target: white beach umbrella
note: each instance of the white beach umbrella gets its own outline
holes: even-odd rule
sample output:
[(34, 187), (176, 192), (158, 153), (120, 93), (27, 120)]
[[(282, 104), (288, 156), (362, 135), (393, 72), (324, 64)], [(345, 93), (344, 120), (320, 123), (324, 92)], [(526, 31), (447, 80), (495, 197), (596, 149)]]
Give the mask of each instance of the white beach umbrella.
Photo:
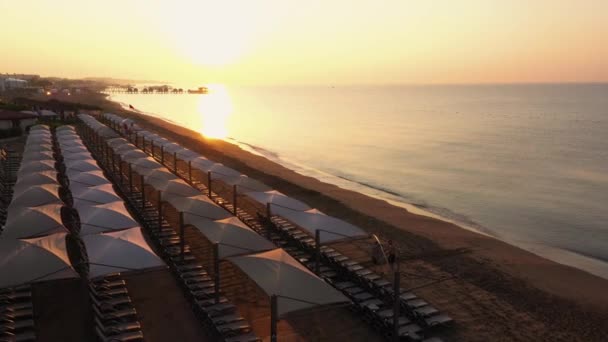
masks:
[(47, 125), (42, 124), (38, 124), (30, 127), (30, 132), (40, 130), (45, 130), (47, 131), (51, 128)]
[(144, 181), (148, 182), (151, 179), (156, 179), (165, 180), (167, 181), (179, 179), (177, 176), (165, 168), (160, 168), (156, 169), (147, 169), (147, 171), (142, 174), (144, 177)]
[(88, 149), (83, 145), (79, 145), (75, 146), (67, 146), (63, 148), (62, 149), (62, 153), (66, 153), (68, 152), (75, 153), (84, 152), (88, 152)]
[(176, 153), (184, 149), (185, 148), (178, 144), (173, 142), (168, 142), (170, 143), (163, 144), (163, 151), (167, 153)]
[(50, 160), (54, 160), (54, 157), (53, 152), (49, 151), (32, 151), (34, 152), (25, 153), (21, 161), (22, 163), (26, 163), (31, 161)]
[(89, 278), (94, 278), (111, 273), (156, 268), (165, 266), (164, 262), (155, 254), (148, 244), (141, 232), (141, 228), (138, 227), (124, 230), (99, 234), (86, 235), (82, 239), (86, 247), (89, 264)]
[(122, 156), (123, 155), (129, 152), (136, 150), (140, 150), (138, 147), (130, 143), (126, 143), (128, 144), (121, 144), (111, 148), (113, 148), (114, 152)]
[(197, 195), (201, 192), (194, 188), (181, 179), (168, 179), (154, 178), (150, 178), (146, 181), (146, 185), (152, 186), (156, 190), (161, 192), (161, 199), (165, 201), (170, 200), (168, 199), (175, 196), (180, 197), (188, 197)]
[(98, 171), (80, 172), (76, 171), (73, 173), (68, 173), (68, 177), (70, 184), (70, 188), (73, 186), (78, 186), (83, 185), (88, 186), (92, 186), (104, 184), (110, 184), (109, 180), (105, 176), (102, 171)]
[(60, 198), (59, 193), (59, 186), (55, 184), (44, 184), (42, 185), (36, 185), (25, 188), (19, 190), (22, 192), (15, 192), (7, 211), (11, 210), (13, 208), (31, 207), (54, 203), (59, 204), (63, 203)]
[(213, 180), (218, 179), (229, 185), (235, 186), (236, 184), (238, 193), (255, 192), (260, 192), (271, 191), (272, 189), (268, 186), (260, 182), (245, 175), (233, 176), (221, 176), (212, 177)]
[(133, 170), (138, 171), (144, 169), (156, 169), (164, 167), (164, 166), (151, 157), (145, 157), (147, 158), (142, 158), (134, 160), (131, 164)]
[(233, 216), (220, 220), (212, 220), (201, 217), (190, 216), (190, 224), (196, 228), (213, 244), (218, 244), (219, 257), (223, 258), (236, 255), (249, 254), (255, 252), (265, 251), (277, 248), (274, 244), (251, 229), (237, 218)]
[(270, 203), (276, 205), (270, 208), (274, 211), (274, 208), (279, 206), (288, 208), (300, 211), (304, 211), (312, 209), (311, 207), (306, 204), (302, 202), (287, 196), (275, 190), (260, 192), (249, 192), (244, 194), (263, 205)]
[[(269, 296), (278, 295), (278, 314), (282, 315), (286, 313), (321, 305), (349, 302), (347, 298), (294, 259), (282, 249), (276, 249), (270, 251), (248, 255), (227, 258), (228, 260), (238, 267), (246, 274)], [(298, 299), (299, 301), (286, 299), (284, 297)]]
[(71, 125), (64, 125), (57, 127), (56, 130), (57, 133), (65, 131), (75, 131), (75, 127)]
[(39, 172), (23, 175), (25, 176), (18, 178), (16, 183), (13, 189), (13, 193), (20, 193), (30, 187), (35, 185), (50, 184), (54, 184), (58, 185), (57, 176), (57, 171), (43, 171)]
[(200, 156), (190, 160), (192, 168), (193, 168), (206, 172), (210, 169), (209, 168), (215, 164), (215, 162), (201, 156)]
[(212, 179), (215, 178), (224, 176), (225, 177), (237, 177), (241, 175), (240, 172), (237, 171), (231, 168), (227, 167), (220, 163), (215, 163), (206, 169), (205, 171), (211, 172)]
[(0, 239), (0, 288), (11, 287), (29, 283), (56, 279), (77, 278), (78, 276), (71, 264), (68, 256), (65, 241), (66, 233), (57, 233), (43, 237), (28, 239)]
[(322, 243), (333, 242), (350, 238), (366, 237), (370, 235), (360, 228), (349, 223), (334, 217), (322, 214), (308, 212), (296, 211), (282, 207), (272, 207), (272, 213), (281, 216), (302, 228), (314, 238), (317, 230), (322, 230), (320, 237)]
[(17, 174), (18, 178), (25, 175), (38, 172), (49, 171), (56, 171), (55, 165), (56, 161), (53, 159), (48, 159), (46, 160), (29, 161), (25, 163), (22, 163)]
[(97, 171), (101, 170), (97, 163), (94, 159), (87, 159), (85, 160), (65, 160), (64, 162), (66, 165), (66, 170), (69, 172), (76, 172), (74, 171), (83, 172)]
[(176, 152), (176, 157), (187, 162), (195, 160), (197, 158), (202, 157), (200, 154), (191, 150), (184, 148), (185, 149)]
[(167, 202), (173, 206), (178, 211), (184, 213), (184, 222), (187, 224), (192, 224), (201, 218), (204, 218), (212, 220), (221, 220), (232, 216), (230, 213), (203, 195), (197, 195), (193, 196), (185, 197), (176, 196), (167, 198)]
[(93, 234), (129, 228), (138, 227), (137, 223), (131, 216), (125, 207), (122, 201), (113, 202), (104, 204), (86, 206), (82, 206), (78, 209), (81, 225), (81, 229), (80, 234), (83, 235)]
[(120, 137), (118, 138), (108, 139), (106, 142), (108, 145), (109, 146), (114, 149), (116, 147), (118, 147), (122, 145), (131, 144), (124, 138)]
[(43, 143), (45, 144), (35, 144), (29, 145), (24, 148), (24, 153), (28, 152), (41, 151), (53, 151), (53, 147), (52, 144), (48, 143)]
[(92, 156), (90, 152), (78, 152), (76, 153), (67, 153), (63, 154), (64, 161), (71, 160), (85, 160), (92, 159)]
[(70, 186), (71, 191), (74, 204), (74, 208), (78, 209), (85, 206), (110, 203), (120, 201), (121, 199), (114, 190), (112, 184), (103, 184), (95, 186), (84, 186), (80, 185)]
[(35, 207), (31, 207), (17, 208), (7, 213), (7, 220), (2, 233), (2, 238), (28, 238), (52, 234), (59, 232), (69, 233), (62, 223), (61, 210), (64, 206), (60, 204), (48, 204)]
[(137, 159), (147, 158), (148, 156), (146, 153), (141, 150), (137, 149), (134, 149), (122, 154), (121, 159), (129, 163), (134, 163)]

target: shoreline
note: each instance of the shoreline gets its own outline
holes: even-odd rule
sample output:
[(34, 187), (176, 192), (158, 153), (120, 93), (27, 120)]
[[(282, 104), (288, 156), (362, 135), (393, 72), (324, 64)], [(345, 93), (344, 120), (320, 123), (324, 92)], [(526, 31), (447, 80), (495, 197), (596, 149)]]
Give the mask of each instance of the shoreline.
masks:
[[(545, 325), (554, 329), (564, 329), (584, 340), (601, 340), (608, 332), (599, 330), (608, 315), (608, 298), (605, 294), (608, 281), (581, 270), (552, 261), (492, 237), (473, 232), (449, 222), (416, 214), (377, 198), (322, 182), (315, 178), (300, 174), (262, 156), (251, 153), (234, 144), (221, 140), (206, 139), (198, 133), (156, 117), (123, 109), (118, 103), (107, 100), (104, 94), (80, 95), (79, 102), (98, 105), (109, 111), (137, 119), (140, 125), (154, 130), (191, 148), (197, 146), (211, 159), (236, 169), (278, 190), (305, 202), (329, 214), (346, 220), (368, 231), (396, 241), (407, 258), (422, 260), (444, 271), (457, 276), (458, 280), (479, 288), (514, 306), (533, 315)], [(594, 323), (596, 332), (589, 332)], [(75, 97), (63, 99), (70, 101)]]

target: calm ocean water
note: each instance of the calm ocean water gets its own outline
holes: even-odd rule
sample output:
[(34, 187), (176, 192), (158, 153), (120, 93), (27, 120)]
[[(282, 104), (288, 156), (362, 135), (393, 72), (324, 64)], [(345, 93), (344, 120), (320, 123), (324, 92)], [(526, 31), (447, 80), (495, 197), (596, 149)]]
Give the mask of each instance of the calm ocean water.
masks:
[(302, 173), (411, 208), (414, 207), (508, 242), (562, 263), (568, 264), (608, 278), (608, 163), (608, 85), (557, 85), (544, 85), (317, 87), (214, 87), (209, 95), (114, 95), (112, 99), (205, 133), (220, 136)]

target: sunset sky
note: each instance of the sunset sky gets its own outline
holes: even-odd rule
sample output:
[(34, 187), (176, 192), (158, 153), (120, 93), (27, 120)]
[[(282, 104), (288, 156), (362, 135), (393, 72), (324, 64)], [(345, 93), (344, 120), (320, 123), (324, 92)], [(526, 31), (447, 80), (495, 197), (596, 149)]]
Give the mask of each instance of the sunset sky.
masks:
[(36, 73), (49, 76), (80, 77), (90, 76), (189, 82), (240, 84), (329, 84), (458, 83), (514, 82), (569, 82), (608, 81), (608, 0), (562, 0), (465, 0), (391, 1), (367, 0), (293, 1), (281, 0), (235, 1), (229, 0), (215, 1), (67, 1), (20, 1), (0, 0), (2, 28), (0, 32), (0, 72)]

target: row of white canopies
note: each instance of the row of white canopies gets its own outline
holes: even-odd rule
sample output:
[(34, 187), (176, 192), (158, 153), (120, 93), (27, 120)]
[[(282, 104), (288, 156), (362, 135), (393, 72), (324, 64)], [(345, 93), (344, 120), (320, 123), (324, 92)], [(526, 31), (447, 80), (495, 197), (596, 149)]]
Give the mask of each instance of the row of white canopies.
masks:
[[(114, 124), (116, 128), (126, 133), (127, 129), (135, 135), (135, 139), (144, 139), (160, 149), (162, 147), (161, 153), (167, 153), (189, 165), (193, 168), (208, 174), (214, 180), (219, 180), (230, 186), (236, 186), (237, 192), (246, 196), (262, 206), (270, 206), (272, 213), (284, 217), (297, 225), (314, 237), (317, 230), (321, 231), (320, 239), (322, 243), (328, 243), (349, 238), (363, 237), (368, 235), (365, 231), (349, 223), (334, 217), (329, 216), (300, 201), (285, 195), (278, 191), (272, 189), (268, 186), (220, 163), (210, 160), (198, 153), (186, 148), (159, 135), (142, 129), (130, 119), (125, 119), (115, 114), (105, 113), (104, 118)], [(148, 155), (125, 139), (121, 138), (111, 143), (112, 149), (121, 151), (135, 149), (132, 155), (126, 155), (127, 158)]]
[[(52, 134), (48, 126), (38, 125), (31, 128), (24, 150), (21, 166), (18, 172), (12, 200), (7, 210), (7, 220), (0, 238), (0, 288), (47, 280), (78, 277), (67, 253), (66, 238), (69, 232), (62, 220), (62, 209), (65, 205), (61, 199)], [(82, 238), (88, 255), (89, 277), (93, 278), (107, 273), (162, 266), (162, 261), (155, 255), (146, 242), (137, 223), (133, 220), (105, 177), (71, 127), (64, 126), (57, 129), (57, 138), (63, 156), (75, 208), (79, 213), (82, 231), (87, 234)]]
[[(122, 161), (129, 163), (132, 169), (143, 177), (144, 183), (160, 191), (162, 199), (184, 214), (184, 222), (195, 227), (212, 243), (218, 245), (219, 259), (227, 259), (241, 269), (269, 295), (277, 295), (281, 298), (296, 298), (300, 300), (282, 300), (277, 312), (281, 314), (310, 307), (316, 304), (328, 304), (348, 301), (345, 297), (303, 266), (286, 252), (252, 230), (240, 220), (202, 194), (196, 189), (177, 177), (161, 164), (153, 165), (156, 161), (145, 154), (140, 154), (141, 150), (125, 139), (119, 138), (107, 140), (109, 147), (120, 156)], [(172, 182), (179, 184), (179, 191), (175, 190), (164, 196), (165, 189), (169, 189)], [(191, 161), (205, 159), (202, 157), (194, 157), (191, 152), (181, 150), (183, 155), (192, 155)], [(85, 122), (90, 121), (92, 117), (81, 117)], [(149, 168), (142, 167), (143, 163), (149, 164)]]
[(62, 209), (64, 205), (59, 193), (60, 187), (53, 148), (52, 134), (48, 126), (36, 125), (31, 127), (24, 149), (21, 163), (13, 190), (13, 196), (7, 210), (7, 218), (0, 237), (0, 288), (38, 281), (78, 277), (69, 260), (66, 245), (66, 237), (69, 232), (62, 221)]
[(98, 277), (108, 273), (159, 267), (164, 265), (163, 261), (153, 252), (142, 234), (139, 224), (135, 221), (114, 189), (111, 182), (107, 179), (99, 166), (72, 126), (62, 126), (57, 128), (56, 135), (58, 146), (63, 158), (68, 185), (73, 201), (73, 207), (78, 213), (80, 224), (80, 234), (87, 252), (90, 278)]

